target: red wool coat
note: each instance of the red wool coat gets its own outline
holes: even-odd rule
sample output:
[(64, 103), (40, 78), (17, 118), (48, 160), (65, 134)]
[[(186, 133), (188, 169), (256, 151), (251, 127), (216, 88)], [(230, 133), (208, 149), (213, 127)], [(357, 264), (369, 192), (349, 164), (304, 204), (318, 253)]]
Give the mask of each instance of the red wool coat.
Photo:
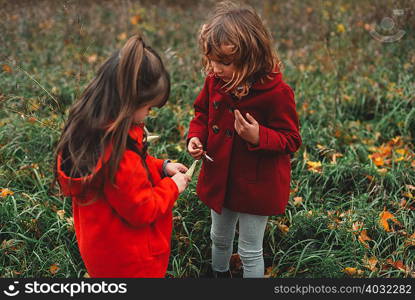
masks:
[[(123, 155), (115, 179), (116, 187), (110, 184), (106, 185), (104, 189), (104, 197), (98, 197), (97, 201), (85, 206), (79, 205), (77, 196), (82, 186), (82, 178), (69, 178), (62, 169), (62, 159), (59, 154), (57, 163), (58, 179), (63, 193), (67, 196), (72, 196), (74, 226), (80, 252), (90, 277), (164, 277), (167, 269), (169, 258), (172, 227), (172, 208), (175, 201), (178, 197), (178, 187), (170, 177), (161, 178), (163, 161), (147, 155), (146, 160), (149, 171), (153, 179), (154, 186), (150, 183), (145, 169), (138, 154), (127, 149)], [(143, 126), (133, 126), (128, 134), (137, 142), (138, 149), (142, 149)], [(110, 146), (105, 153), (103, 158), (98, 161), (95, 172), (101, 169), (103, 160), (107, 161), (111, 152)], [(92, 193), (88, 191), (85, 201), (93, 199)]]
[[(290, 155), (298, 150), (302, 142), (299, 130), (299, 124), (293, 91), (282, 79), (281, 73), (273, 74), (273, 78), (262, 83), (258, 82), (253, 84), (248, 95), (238, 100), (222, 89), (223, 82), (218, 78), (207, 76), (202, 90), (194, 102), (195, 115), (190, 123), (187, 141), (194, 137), (199, 137), (208, 155), (214, 158), (214, 163), (204, 159), (198, 179), (197, 194), (204, 203), (218, 213), (225, 207), (234, 211), (266, 216), (283, 214), (289, 198), (291, 169)], [(239, 109), (244, 118), (247, 112), (254, 117), (260, 125), (259, 136), (259, 144), (255, 147), (238, 136), (234, 126), (234, 109)]]

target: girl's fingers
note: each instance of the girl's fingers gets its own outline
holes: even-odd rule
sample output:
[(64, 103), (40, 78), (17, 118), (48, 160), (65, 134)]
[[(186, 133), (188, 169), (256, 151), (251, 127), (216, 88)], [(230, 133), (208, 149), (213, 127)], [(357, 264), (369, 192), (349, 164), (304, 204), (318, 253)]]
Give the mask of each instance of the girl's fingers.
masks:
[(254, 117), (252, 117), (248, 112), (246, 115), (249, 122), (253, 125), (255, 125), (257, 122)]
[(240, 110), (235, 110), (235, 119), (237, 119), (241, 126), (245, 126), (249, 125), (249, 124), (242, 115), (239, 111)]

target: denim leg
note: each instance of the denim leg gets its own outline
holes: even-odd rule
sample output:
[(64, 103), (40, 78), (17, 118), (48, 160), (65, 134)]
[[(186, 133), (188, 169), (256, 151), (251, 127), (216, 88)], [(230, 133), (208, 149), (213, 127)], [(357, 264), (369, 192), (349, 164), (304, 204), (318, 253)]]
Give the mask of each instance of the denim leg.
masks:
[(212, 223), (211, 230), (210, 234), (212, 242), (212, 270), (220, 272), (224, 272), (229, 270), (229, 266), (230, 258), (232, 254), (233, 250), (233, 242), (235, 233), (235, 229), (238, 218), (238, 213), (224, 208), (222, 210), (222, 214), (217, 214), (215, 211), (211, 210)]
[(238, 253), (243, 264), (243, 278), (259, 278), (264, 277), (263, 241), (264, 233), (267, 224), (268, 216), (263, 216), (241, 213), (239, 215), (239, 230)]

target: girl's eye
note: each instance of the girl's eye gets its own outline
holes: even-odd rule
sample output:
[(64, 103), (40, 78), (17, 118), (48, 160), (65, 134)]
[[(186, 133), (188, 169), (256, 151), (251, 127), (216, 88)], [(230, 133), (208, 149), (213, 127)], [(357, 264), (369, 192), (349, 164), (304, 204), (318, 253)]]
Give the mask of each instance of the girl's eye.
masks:
[(223, 62), (222, 63), (223, 65), (228, 66), (232, 63), (230, 62), (225, 62), (227, 63)]

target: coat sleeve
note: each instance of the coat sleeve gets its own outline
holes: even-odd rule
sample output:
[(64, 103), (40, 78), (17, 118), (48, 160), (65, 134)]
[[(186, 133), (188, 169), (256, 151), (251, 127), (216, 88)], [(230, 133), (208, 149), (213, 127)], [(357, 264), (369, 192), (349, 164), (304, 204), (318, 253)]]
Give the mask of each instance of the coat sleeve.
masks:
[(147, 155), (149, 160), (154, 164), (155, 164), (157, 169), (161, 175), (163, 175), (162, 173), (162, 169), (164, 161), (164, 160), (156, 158), (150, 155)]
[(119, 168), (115, 177), (115, 185), (108, 185), (105, 189), (105, 194), (109, 203), (118, 215), (131, 225), (137, 227), (148, 225), (152, 223), (172, 209), (174, 204), (179, 194), (177, 186), (170, 177), (166, 177), (159, 181), (156, 186), (152, 186), (149, 180), (145, 169), (136, 154), (130, 151), (126, 151), (122, 160), (121, 160)]
[(299, 122), (296, 110), (296, 104), (294, 98), (294, 94), (291, 88), (286, 84), (277, 95), (275, 101), (272, 101), (272, 106), (269, 111), (268, 120), (266, 126), (260, 125), (259, 134), (259, 144), (255, 146), (247, 142), (248, 148), (251, 151), (259, 151), (276, 152), (286, 154), (294, 153), (298, 150), (302, 143), (302, 141), (299, 130)]
[(198, 137), (204, 147), (206, 147), (208, 132), (209, 95), (209, 77), (206, 77), (203, 88), (195, 100), (193, 106), (194, 106), (195, 114), (189, 125), (189, 131), (187, 137), (187, 144), (192, 137)]

